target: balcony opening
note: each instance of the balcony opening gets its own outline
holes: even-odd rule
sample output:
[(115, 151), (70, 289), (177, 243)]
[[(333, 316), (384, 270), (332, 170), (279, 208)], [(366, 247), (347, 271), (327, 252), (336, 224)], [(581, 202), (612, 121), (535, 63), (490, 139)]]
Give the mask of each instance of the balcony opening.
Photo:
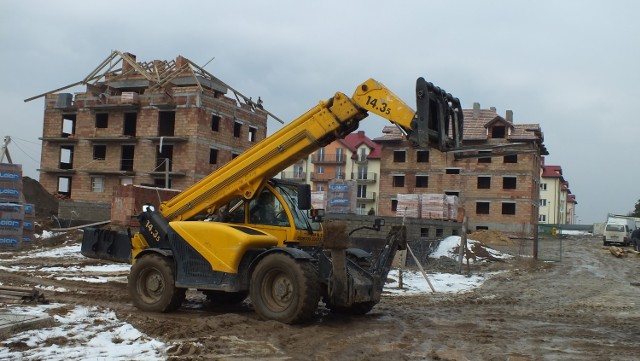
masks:
[(172, 171), (173, 165), (173, 145), (163, 145), (162, 148), (157, 147), (156, 151), (156, 171), (166, 171), (168, 165), (168, 172)]
[(62, 176), (58, 178), (58, 193), (67, 197), (71, 197), (72, 181), (72, 177)]
[(134, 159), (135, 145), (123, 145), (121, 148), (121, 152), (120, 171), (133, 171)]
[(60, 151), (59, 168), (62, 169), (68, 170), (73, 169), (74, 147), (75, 146), (61, 146)]
[(75, 134), (76, 115), (74, 114), (64, 114), (62, 117), (62, 126), (61, 137), (66, 138), (74, 134)]
[(124, 116), (124, 120), (123, 135), (135, 137), (136, 136), (137, 120), (137, 113), (133, 112), (135, 113), (125, 113)]
[(211, 120), (211, 130), (214, 131), (218, 132), (219, 130), (220, 125), (221, 117), (218, 115), (213, 114)]
[(158, 136), (174, 136), (175, 132), (175, 111), (160, 111), (158, 117)]
[(213, 148), (210, 148), (209, 163), (211, 165), (216, 165), (218, 161), (218, 150)]

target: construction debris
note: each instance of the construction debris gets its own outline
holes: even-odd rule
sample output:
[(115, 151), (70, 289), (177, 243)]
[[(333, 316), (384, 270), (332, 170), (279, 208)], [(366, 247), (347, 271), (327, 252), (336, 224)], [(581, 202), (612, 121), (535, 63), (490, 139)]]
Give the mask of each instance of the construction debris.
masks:
[(37, 290), (33, 287), (20, 287), (0, 285), (0, 303), (23, 304), (48, 303), (44, 296), (44, 294)]

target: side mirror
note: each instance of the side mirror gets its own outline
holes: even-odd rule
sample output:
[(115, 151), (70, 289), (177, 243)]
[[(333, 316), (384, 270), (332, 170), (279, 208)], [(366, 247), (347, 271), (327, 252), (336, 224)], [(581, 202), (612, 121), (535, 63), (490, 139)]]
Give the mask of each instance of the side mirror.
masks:
[(313, 222), (322, 222), (325, 215), (325, 210), (323, 209), (309, 209), (308, 212), (309, 217), (311, 218)]
[(312, 208), (311, 199), (311, 186), (307, 184), (298, 185), (297, 205), (300, 210), (309, 210)]

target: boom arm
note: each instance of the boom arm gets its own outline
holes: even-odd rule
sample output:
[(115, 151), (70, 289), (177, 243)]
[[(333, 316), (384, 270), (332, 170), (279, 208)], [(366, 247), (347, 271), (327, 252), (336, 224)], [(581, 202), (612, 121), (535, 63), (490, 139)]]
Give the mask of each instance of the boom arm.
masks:
[[(319, 148), (345, 136), (357, 129), (360, 121), (368, 116), (368, 111), (377, 114), (402, 128), (412, 142), (425, 149), (431, 141), (435, 141), (437, 148), (444, 151), (454, 146), (459, 147), (462, 134), (462, 114), (459, 101), (420, 77), (417, 83), (416, 95), (418, 112), (416, 112), (383, 85), (372, 79), (367, 80), (358, 87), (351, 98), (339, 92), (327, 101), (323, 101), (292, 122), (170, 200), (161, 204), (159, 211), (169, 221), (190, 219), (198, 214), (211, 213), (237, 196), (242, 196), (249, 200), (264, 186), (266, 181), (296, 162)], [(450, 132), (449, 125), (453, 125)]]

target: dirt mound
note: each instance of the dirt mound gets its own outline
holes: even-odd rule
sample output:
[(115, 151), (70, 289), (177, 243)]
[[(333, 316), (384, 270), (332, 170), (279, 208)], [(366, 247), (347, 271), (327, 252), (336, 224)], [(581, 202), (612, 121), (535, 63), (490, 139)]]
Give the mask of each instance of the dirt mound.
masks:
[(515, 244), (515, 241), (498, 231), (492, 230), (480, 230), (469, 234), (468, 238), (481, 242), (488, 245), (510, 245)]
[(51, 194), (37, 181), (28, 177), (23, 177), (23, 191), (26, 203), (34, 204), (36, 218), (47, 218), (52, 215), (56, 215), (58, 212), (58, 199)]

